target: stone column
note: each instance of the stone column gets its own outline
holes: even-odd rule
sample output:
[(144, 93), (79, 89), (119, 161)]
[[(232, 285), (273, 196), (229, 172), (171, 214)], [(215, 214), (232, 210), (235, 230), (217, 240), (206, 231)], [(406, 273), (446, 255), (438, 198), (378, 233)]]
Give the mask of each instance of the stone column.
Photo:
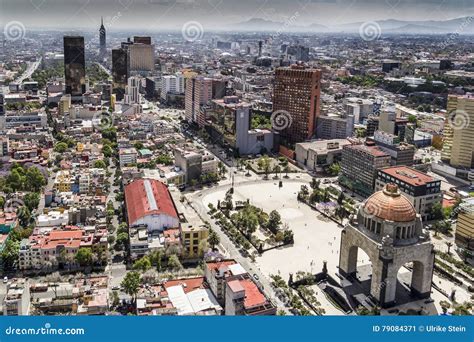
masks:
[(420, 298), (428, 298), (430, 297), (432, 281), (432, 275), (433, 267), (430, 262), (424, 263), (416, 260), (413, 264), (413, 269), (411, 285), (411, 290), (414, 295)]

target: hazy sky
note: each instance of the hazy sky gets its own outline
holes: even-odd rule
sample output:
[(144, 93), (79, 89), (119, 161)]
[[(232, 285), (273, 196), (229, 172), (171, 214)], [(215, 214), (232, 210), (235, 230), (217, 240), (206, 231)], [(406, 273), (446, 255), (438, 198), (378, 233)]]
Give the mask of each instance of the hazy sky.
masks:
[(297, 14), (297, 25), (306, 25), (315, 23), (334, 25), (352, 22), (387, 19), (399, 19), (412, 20), (449, 19), (474, 14), (474, 0), (0, 0), (0, 18), (2, 22), (19, 21), (28, 27), (71, 28), (97, 28), (102, 14), (109, 29), (142, 29), (179, 28), (188, 21), (197, 21), (208, 28), (223, 27), (227, 24), (240, 22), (253, 18), (263, 18), (268, 20), (283, 21)]

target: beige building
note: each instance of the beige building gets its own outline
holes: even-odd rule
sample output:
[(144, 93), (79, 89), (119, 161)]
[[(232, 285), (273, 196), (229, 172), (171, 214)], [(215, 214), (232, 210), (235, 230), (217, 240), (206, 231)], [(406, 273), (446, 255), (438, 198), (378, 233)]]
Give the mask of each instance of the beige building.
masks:
[(459, 208), (460, 209), (456, 226), (455, 241), (458, 246), (472, 250), (474, 250), (474, 200), (471, 199), (461, 204)]
[(184, 256), (187, 258), (201, 258), (205, 251), (207, 244), (206, 244), (209, 234), (209, 230), (204, 226), (199, 226), (191, 225), (187, 223), (183, 223), (181, 226), (181, 236)]
[(454, 167), (471, 169), (474, 168), (474, 96), (469, 94), (462, 96), (449, 96), (447, 108), (447, 121), (444, 130), (444, 144), (441, 159)]

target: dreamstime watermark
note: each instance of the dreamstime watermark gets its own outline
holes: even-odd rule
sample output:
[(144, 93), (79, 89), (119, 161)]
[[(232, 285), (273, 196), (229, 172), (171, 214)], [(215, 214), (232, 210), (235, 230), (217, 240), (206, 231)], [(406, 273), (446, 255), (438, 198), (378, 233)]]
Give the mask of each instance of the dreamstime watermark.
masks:
[(462, 22), (458, 28), (455, 32), (448, 35), (447, 39), (442, 42), (439, 47), (442, 49), (446, 48), (447, 46), (452, 44), (456, 38), (460, 37), (459, 36), (466, 28), (468, 26), (474, 21), (474, 17), (472, 16), (467, 16)]
[(92, 119), (92, 123), (93, 127), (100, 131), (107, 129), (112, 128), (114, 124), (114, 120), (113, 115), (107, 112), (101, 112), (95, 114)]
[(50, 323), (45, 323), (44, 327), (32, 328), (19, 328), (10, 326), (4, 329), (5, 335), (85, 335), (85, 328), (53, 328)]
[(363, 212), (365, 217), (369, 218), (378, 217), (380, 214), (382, 209), (378, 204), (373, 202), (374, 201), (368, 201), (363, 205), (362, 210)]
[(20, 199), (15, 197), (15, 198), (8, 199), (5, 203), (4, 210), (5, 213), (17, 213), (19, 209), (25, 206), (25, 203)]
[(277, 30), (275, 34), (271, 35), (271, 38), (274, 39), (279, 37), (282, 33), (286, 32), (288, 28), (294, 25), (297, 19), (300, 15), (300, 13), (299, 12), (295, 12), (293, 15), (286, 20), (285, 21), (281, 27)]
[(470, 117), (466, 111), (457, 109), (458, 110), (451, 111), (448, 115), (447, 120), (450, 127), (455, 130), (461, 130), (467, 128), (470, 124)]
[(9, 21), (4, 27), (4, 36), (7, 41), (11, 41), (11, 42), (19, 40), (24, 38), (26, 33), (26, 29), (24, 24), (22, 22), (18, 21)]
[(125, 10), (129, 10), (127, 9), (136, 1), (134, 0), (118, 0), (118, 1)]
[(185, 40), (189, 42), (194, 42), (198, 40), (203, 39), (202, 38), (204, 34), (204, 29), (202, 25), (202, 24), (197, 21), (189, 21), (184, 24), (181, 31), (184, 39)]
[(283, 130), (292, 126), (293, 119), (290, 113), (284, 110), (278, 110), (274, 112), (273, 112), (270, 119), (272, 126), (273, 129), (279, 131)]
[(359, 26), (359, 34), (360, 36), (363, 40), (368, 42), (376, 40), (380, 38), (381, 36), (382, 31), (380, 26), (377, 22), (372, 21), (366, 22), (365, 22)]

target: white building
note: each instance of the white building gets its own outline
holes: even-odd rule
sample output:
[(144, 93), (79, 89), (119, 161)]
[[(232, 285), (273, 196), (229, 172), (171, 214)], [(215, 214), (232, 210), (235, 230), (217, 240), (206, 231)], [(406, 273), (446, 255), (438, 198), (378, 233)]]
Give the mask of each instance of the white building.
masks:
[(162, 77), (161, 84), (161, 99), (166, 100), (168, 94), (181, 94), (185, 92), (185, 79), (182, 73), (179, 72), (174, 75), (167, 75)]

